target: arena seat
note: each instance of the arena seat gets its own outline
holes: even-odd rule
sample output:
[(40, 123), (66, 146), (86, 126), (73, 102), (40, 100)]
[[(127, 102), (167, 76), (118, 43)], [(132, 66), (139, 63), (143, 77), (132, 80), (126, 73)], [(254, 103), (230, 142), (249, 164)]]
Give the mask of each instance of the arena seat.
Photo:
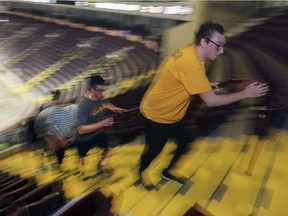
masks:
[[(260, 34), (256, 32), (252, 31), (248, 31), (241, 34), (241, 36), (236, 39), (240, 39), (260, 48), (264, 50), (271, 55), (277, 57), (278, 60), (282, 59), (281, 58), (285, 61), (286, 60), (288, 55), (286, 51), (288, 47), (288, 44), (286, 40), (280, 39), (276, 37), (269, 37), (269, 35), (265, 33), (266, 34)], [(288, 36), (284, 36), (285, 38)]]
[(5, 187), (0, 190), (0, 195), (2, 195), (3, 194), (19, 188), (25, 185), (26, 184), (30, 181), (35, 181), (35, 179), (33, 178), (23, 178), (25, 179), (20, 179), (17, 181)]
[[(14, 183), (14, 188), (10, 185), (10, 189), (13, 188), (13, 189), (5, 192), (0, 195), (0, 208), (2, 208), (6, 207), (22, 196), (35, 188), (36, 188), (36, 182), (34, 178), (30, 178), (28, 179), (23, 179), (22, 184), (18, 184), (18, 185)], [(15, 188), (15, 185), (19, 186)], [(9, 187), (8, 185), (6, 188)]]
[(62, 189), (63, 184), (62, 180), (55, 180), (39, 186), (16, 200), (4, 209), (0, 210), (0, 216), (5, 215), (13, 214), (15, 216), (19, 214), (20, 216), (24, 212), (28, 214), (29, 216), (34, 215), (36, 216), (41, 215), (47, 215), (54, 211), (58, 208), (64, 205), (65, 200), (64, 193)]
[(55, 180), (39, 186), (32, 191), (21, 197), (13, 202), (13, 204), (19, 205), (24, 203), (27, 204), (32, 203), (44, 198), (47, 199), (49, 196), (62, 190), (63, 184), (62, 180)]
[(10, 175), (9, 173), (0, 171), (0, 180), (1, 180), (7, 177), (7, 176), (11, 176)]
[(95, 190), (93, 191), (88, 193), (74, 199), (69, 202), (64, 206), (53, 214), (53, 216), (76, 216), (83, 215), (84, 212), (86, 216), (108, 216), (112, 205), (111, 203), (112, 197), (110, 197), (106, 198), (99, 190)]
[(13, 179), (16, 178), (20, 179), (19, 178), (19, 175), (15, 175), (17, 176), (6, 174), (8, 175), (3, 176), (3, 178), (0, 178), (0, 188), (2, 184), (8, 182)]
[(57, 192), (48, 195), (35, 202), (22, 206), (18, 207), (17, 205), (16, 209), (17, 209), (15, 213), (15, 206), (13, 209), (13, 216), (22, 216), (24, 212), (26, 214), (24, 215), (35, 216), (40, 216), (38, 215), (45, 216), (50, 215), (59, 208), (64, 205), (64, 193), (62, 190)]
[(19, 176), (9, 176), (1, 180), (0, 186), (0, 190), (13, 183), (21, 179), (20, 178)]

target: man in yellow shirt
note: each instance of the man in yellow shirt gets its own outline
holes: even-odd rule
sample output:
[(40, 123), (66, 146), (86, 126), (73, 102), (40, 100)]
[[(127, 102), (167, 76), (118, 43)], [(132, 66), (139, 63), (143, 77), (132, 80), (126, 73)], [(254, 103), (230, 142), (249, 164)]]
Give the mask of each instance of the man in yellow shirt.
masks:
[(153, 188), (153, 185), (144, 181), (143, 176), (143, 172), (163, 149), (168, 139), (172, 136), (174, 137), (177, 145), (174, 155), (170, 164), (161, 174), (162, 179), (172, 180), (181, 185), (185, 183), (183, 179), (173, 175), (169, 172), (179, 158), (185, 151), (188, 144), (188, 140), (182, 120), (186, 112), (189, 105), (191, 96), (198, 94), (205, 103), (209, 106), (219, 106), (224, 105), (248, 98), (263, 96), (269, 91), (269, 86), (255, 82), (249, 85), (242, 91), (224, 95), (216, 95), (213, 90), (206, 75), (204, 64), (206, 60), (214, 60), (219, 55), (224, 53), (225, 38), (223, 34), (224, 30), (220, 24), (212, 23), (206, 23), (201, 25), (199, 30), (196, 34), (196, 45), (190, 44), (178, 50), (175, 54), (168, 57), (161, 63), (157, 74), (144, 96), (140, 106), (140, 111), (146, 119), (145, 125), (146, 143), (145, 149), (141, 157), (140, 167), (138, 173), (143, 185), (149, 190)]

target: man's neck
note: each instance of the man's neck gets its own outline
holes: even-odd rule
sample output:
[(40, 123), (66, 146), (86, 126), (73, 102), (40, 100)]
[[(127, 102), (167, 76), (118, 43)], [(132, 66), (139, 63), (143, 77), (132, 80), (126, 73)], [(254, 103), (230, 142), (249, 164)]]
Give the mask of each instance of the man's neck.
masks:
[(92, 94), (87, 94), (87, 98), (89, 98), (91, 100), (95, 101), (98, 100), (91, 95)]
[(205, 60), (204, 50), (200, 45), (196, 45), (196, 51), (200, 60), (203, 62), (205, 62), (206, 58)]

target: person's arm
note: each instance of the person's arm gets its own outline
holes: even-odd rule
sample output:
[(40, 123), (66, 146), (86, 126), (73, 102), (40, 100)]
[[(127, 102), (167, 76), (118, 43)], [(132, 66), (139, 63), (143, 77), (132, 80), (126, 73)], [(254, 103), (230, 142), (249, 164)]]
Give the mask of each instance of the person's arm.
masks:
[(56, 136), (60, 143), (63, 148), (68, 146), (69, 144), (68, 142), (70, 141), (64, 137), (63, 136), (55, 127), (57, 126), (50, 124), (47, 126), (48, 130), (49, 130)]
[(106, 105), (106, 108), (113, 112), (117, 113), (121, 113), (121, 114), (127, 110), (128, 109), (124, 109), (116, 106), (110, 102), (109, 101)]
[(110, 118), (106, 118), (98, 122), (92, 124), (86, 125), (82, 125), (77, 128), (78, 133), (81, 134), (85, 134), (94, 132), (105, 127), (108, 127), (113, 125), (113, 119), (112, 117)]
[(259, 82), (254, 82), (249, 85), (242, 91), (234, 93), (221, 95), (217, 95), (213, 90), (210, 90), (206, 92), (200, 93), (199, 95), (206, 104), (211, 107), (220, 106), (232, 103), (241, 100), (248, 98), (253, 98), (263, 96), (269, 91), (269, 86), (266, 85), (268, 84), (259, 84)]

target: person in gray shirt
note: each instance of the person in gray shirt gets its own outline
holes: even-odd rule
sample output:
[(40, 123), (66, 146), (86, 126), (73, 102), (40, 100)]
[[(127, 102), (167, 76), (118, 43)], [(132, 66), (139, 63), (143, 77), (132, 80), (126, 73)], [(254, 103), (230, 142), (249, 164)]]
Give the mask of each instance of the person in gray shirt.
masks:
[(89, 150), (97, 144), (99, 147), (104, 148), (102, 155), (97, 167), (102, 170), (104, 163), (106, 157), (109, 151), (109, 146), (108, 137), (105, 132), (105, 128), (113, 125), (113, 117), (104, 118), (107, 110), (109, 110), (115, 113), (122, 113), (126, 111), (125, 109), (117, 107), (104, 98), (104, 94), (106, 86), (105, 80), (101, 76), (93, 76), (88, 84), (87, 93), (79, 100), (78, 109), (77, 119), (76, 124), (76, 138), (75, 143), (78, 149), (80, 158), (80, 162), (83, 167), (84, 163), (84, 159)]

